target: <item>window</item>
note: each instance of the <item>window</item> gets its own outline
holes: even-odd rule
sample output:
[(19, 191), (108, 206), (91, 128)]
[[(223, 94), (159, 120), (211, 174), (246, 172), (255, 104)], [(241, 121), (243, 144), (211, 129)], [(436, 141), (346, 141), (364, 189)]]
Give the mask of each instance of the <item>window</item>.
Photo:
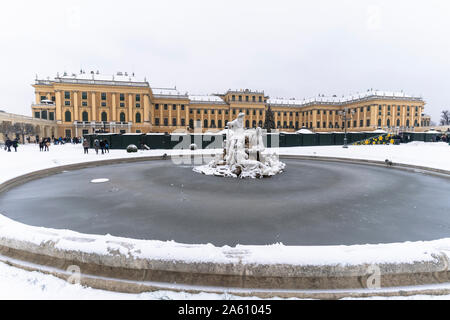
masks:
[(242, 101), (242, 96), (239, 96), (239, 101)]
[(208, 120), (206, 119), (204, 119), (204, 128), (208, 128)]
[(387, 119), (387, 127), (390, 127), (390, 119)]
[(120, 107), (123, 107), (121, 108), (125, 107), (125, 103), (121, 102), (120, 105)]
[(136, 120), (135, 122), (137, 123), (141, 123), (141, 115), (138, 111), (138, 113), (136, 113), (135, 119), (136, 117), (135, 121)]
[(48, 117), (47, 111), (46, 110), (42, 110), (41, 113), (41, 118), (43, 119), (47, 119)]
[(406, 127), (409, 127), (410, 126), (410, 122), (409, 118), (406, 122)]
[(107, 96), (106, 97), (106, 93), (101, 93), (101, 100), (106, 100)]
[(136, 130), (136, 133), (141, 133), (141, 130)]
[(158, 126), (159, 126), (160, 122), (159, 120), (161, 120), (159, 118), (155, 118), (155, 125)]
[(370, 106), (368, 106), (367, 109), (368, 113), (370, 110)]
[(101, 105), (102, 107), (106, 107), (106, 102), (102, 102)]
[(172, 126), (176, 126), (177, 124), (176, 118), (172, 118)]
[(120, 122), (125, 122), (126, 120), (125, 114), (126, 113), (122, 112), (120, 114)]
[(181, 110), (185, 110), (185, 105), (181, 105)]
[(164, 118), (164, 126), (168, 126), (168, 118)]
[(218, 121), (218, 128), (222, 128), (222, 121), (220, 118)]
[(366, 122), (366, 126), (369, 127), (370, 125), (370, 119), (367, 119)]
[(46, 100), (46, 96), (40, 96), (40, 101)]
[(253, 120), (252, 123), (252, 128), (256, 128), (256, 120)]
[(158, 110), (159, 108), (159, 104), (155, 104), (155, 110)]
[(222, 110), (218, 110), (218, 114), (221, 115), (222, 114)]
[(70, 106), (70, 101), (65, 101), (65, 106)]
[(87, 99), (87, 92), (82, 92), (82, 98), (83, 100)]
[(52, 96), (51, 99), (54, 103), (55, 101), (55, 96)]
[(246, 128), (249, 128), (250, 126), (249, 120), (246, 120), (245, 125)]
[(355, 119), (353, 122), (353, 127), (357, 127), (357, 122)]
[(136, 103), (136, 108), (140, 108), (141, 107), (140, 103)]
[(168, 105), (166, 104), (164, 104), (164, 110), (168, 110)]
[(259, 102), (262, 102), (262, 97), (260, 96), (259, 98)]
[(123, 93), (121, 93), (119, 97), (120, 99), (120, 101), (125, 101), (125, 97)]
[(136, 94), (135, 99), (136, 102), (140, 102), (141, 100), (140, 94)]
[(216, 128), (215, 124), (215, 120), (213, 118), (211, 121), (211, 128)]
[(211, 111), (211, 114), (214, 114), (215, 112), (215, 110), (213, 108)]
[(249, 96), (245, 96), (246, 102), (249, 102)]
[(71, 113), (70, 111), (66, 111), (65, 114), (65, 122), (71, 122)]
[(176, 111), (177, 108), (175, 104), (172, 106), (172, 110), (175, 111)]
[(235, 101), (235, 95), (232, 95), (232, 101)]
[(317, 121), (317, 128), (320, 128), (320, 121)]
[(396, 126), (400, 126), (400, 119), (397, 119)]
[(83, 101), (82, 104), (83, 107), (87, 107), (87, 102), (85, 101)]
[(252, 96), (252, 102), (256, 102), (256, 97), (254, 96)]
[(83, 122), (87, 122), (89, 121), (88, 118), (88, 113), (89, 112), (85, 111), (83, 112), (82, 113), (82, 120)]
[(378, 119), (378, 126), (381, 127), (381, 119)]
[(70, 99), (70, 92), (69, 91), (65, 91), (64, 94), (65, 99)]
[(360, 127), (363, 127), (363, 120), (360, 120)]
[(189, 122), (189, 126), (192, 130), (194, 128), (194, 124), (193, 119), (190, 119)]
[(35, 118), (40, 118), (40, 113), (41, 112), (37, 111), (33, 114), (35, 114)]
[(185, 124), (185, 119), (183, 118), (181, 118), (181, 126), (183, 126), (184, 128)]
[(103, 122), (107, 122), (107, 114), (105, 111), (101, 113), (101, 121)]

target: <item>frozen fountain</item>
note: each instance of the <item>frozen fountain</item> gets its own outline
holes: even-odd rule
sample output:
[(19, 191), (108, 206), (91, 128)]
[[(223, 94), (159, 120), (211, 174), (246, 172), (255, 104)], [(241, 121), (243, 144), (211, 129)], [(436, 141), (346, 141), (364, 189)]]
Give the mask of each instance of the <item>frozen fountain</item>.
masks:
[(279, 160), (277, 154), (272, 154), (264, 153), (265, 149), (262, 137), (262, 131), (260, 127), (254, 129), (244, 130), (244, 113), (240, 113), (236, 119), (227, 123), (228, 128), (225, 140), (223, 144), (223, 153), (216, 156), (212, 161), (205, 165), (194, 167), (193, 171), (209, 175), (239, 178), (260, 178), (273, 176), (283, 171), (285, 164)]

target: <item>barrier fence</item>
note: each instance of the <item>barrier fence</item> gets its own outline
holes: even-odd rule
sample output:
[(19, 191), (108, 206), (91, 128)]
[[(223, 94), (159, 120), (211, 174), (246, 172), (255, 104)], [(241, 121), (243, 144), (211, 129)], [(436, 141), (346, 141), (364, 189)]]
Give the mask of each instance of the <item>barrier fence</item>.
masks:
[[(107, 141), (111, 149), (125, 149), (128, 145), (133, 144), (140, 148), (148, 147), (151, 149), (172, 149), (177, 148), (182, 149), (186, 149), (190, 148), (191, 144), (195, 144), (198, 149), (215, 148), (221, 148), (226, 135), (218, 134), (154, 134), (87, 134), (83, 137), (88, 139), (92, 148), (95, 139)], [(294, 147), (311, 146), (344, 145), (344, 133), (325, 133), (297, 134), (277, 133), (275, 134), (263, 134), (263, 140), (265, 147)], [(415, 141), (431, 142), (436, 140), (437, 133), (427, 133), (405, 132), (400, 134), (400, 140), (404, 143)], [(348, 144), (352, 144), (379, 136), (384, 134), (370, 132), (347, 133)]]

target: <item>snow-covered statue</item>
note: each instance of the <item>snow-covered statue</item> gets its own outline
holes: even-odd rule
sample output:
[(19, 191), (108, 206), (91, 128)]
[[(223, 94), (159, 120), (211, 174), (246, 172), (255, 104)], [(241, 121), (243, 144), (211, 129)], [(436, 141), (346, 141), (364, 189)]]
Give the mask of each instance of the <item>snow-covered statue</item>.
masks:
[(285, 164), (279, 161), (278, 157), (274, 154), (270, 154), (264, 153), (265, 149), (263, 142), (263, 134), (261, 128), (244, 130), (244, 113), (240, 113), (236, 119), (227, 123), (228, 128), (225, 141), (223, 145), (224, 149), (222, 154), (216, 156), (216, 158), (206, 165), (194, 167), (194, 171), (209, 175), (213, 175), (226, 177), (253, 178), (259, 178), (272, 176), (283, 171)]

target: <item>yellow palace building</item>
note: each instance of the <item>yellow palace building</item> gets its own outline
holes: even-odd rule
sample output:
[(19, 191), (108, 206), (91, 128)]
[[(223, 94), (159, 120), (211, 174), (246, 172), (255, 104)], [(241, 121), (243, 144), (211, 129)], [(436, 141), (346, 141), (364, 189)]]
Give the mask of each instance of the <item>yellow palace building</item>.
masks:
[(345, 124), (340, 111), (347, 109), (352, 118), (347, 120), (347, 129), (351, 131), (371, 131), (378, 128), (391, 129), (400, 128), (412, 130), (421, 126), (425, 102), (421, 97), (412, 96), (399, 92), (369, 91), (355, 95), (339, 97), (335, 96), (329, 97), (321, 96), (310, 99), (273, 99), (266, 95), (264, 91), (240, 90), (229, 90), (223, 94), (200, 95), (192, 95), (173, 88), (154, 88), (144, 79), (137, 79), (133, 73), (119, 72), (113, 75), (103, 75), (98, 72), (89, 72), (81, 71), (77, 74), (64, 73), (52, 79), (36, 79), (33, 85), (35, 92), (35, 101), (32, 105), (33, 117), (56, 122), (58, 136), (72, 137), (95, 132), (126, 133), (173, 132), (178, 129), (192, 130), (201, 127), (203, 131), (224, 129), (227, 122), (235, 118), (239, 112), (245, 112), (245, 127), (263, 127), (269, 106), (274, 115), (275, 128), (281, 131), (294, 132), (304, 127), (316, 132), (342, 131)]

